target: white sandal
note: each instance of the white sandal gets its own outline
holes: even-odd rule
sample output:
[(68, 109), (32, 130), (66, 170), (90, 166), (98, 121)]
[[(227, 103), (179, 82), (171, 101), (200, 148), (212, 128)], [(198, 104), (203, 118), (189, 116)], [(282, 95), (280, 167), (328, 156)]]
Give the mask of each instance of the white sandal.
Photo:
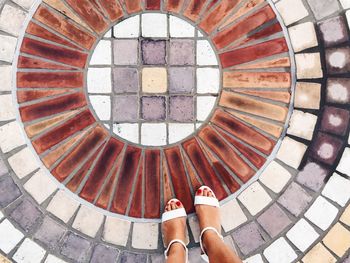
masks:
[[(199, 190), (204, 191), (202, 190), (207, 189), (211, 191), (214, 197), (198, 196), (196, 194), (194, 205), (207, 205), (220, 208), (219, 203), (219, 202), (215, 195), (215, 194), (210, 188), (206, 186), (203, 186), (198, 189)], [(201, 231), (199, 239), (200, 243), (200, 247), (203, 254), (201, 255), (202, 259), (206, 262), (209, 262), (209, 259), (207, 255), (203, 246), (202, 238), (204, 233), (209, 230), (214, 231), (223, 241), (223, 237), (218, 231), (218, 230), (213, 227), (206, 227)]]
[[(187, 214), (185, 209), (183, 208), (179, 208), (177, 209), (165, 212), (162, 215), (162, 223), (177, 218), (183, 217), (187, 217)], [(177, 239), (175, 239), (170, 241), (164, 253), (165, 258), (167, 259), (168, 257), (168, 253), (171, 247), (174, 243), (179, 243), (184, 247), (186, 256), (186, 261), (184, 262), (188, 263), (188, 250), (186, 245), (183, 240)], [(181, 202), (177, 199), (173, 199), (169, 200), (167, 204), (168, 204), (173, 201), (176, 202)]]

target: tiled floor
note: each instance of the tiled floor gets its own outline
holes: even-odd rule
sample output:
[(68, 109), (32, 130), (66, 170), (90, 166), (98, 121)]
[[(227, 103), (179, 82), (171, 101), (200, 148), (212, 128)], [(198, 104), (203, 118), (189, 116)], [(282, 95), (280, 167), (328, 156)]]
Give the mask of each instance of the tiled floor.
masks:
[(172, 197), (181, 198), (188, 212), (188, 235), (190, 250), (190, 262), (198, 262), (198, 222), (193, 213), (193, 193), (202, 183), (212, 187), (221, 201), (222, 223), (225, 240), (246, 263), (267, 262), (301, 262), (305, 263), (350, 262), (350, 179), (349, 117), (350, 92), (349, 37), (350, 19), (349, 0), (123, 0), (0, 0), (0, 229), (0, 262), (163, 262), (159, 219), (165, 202)]

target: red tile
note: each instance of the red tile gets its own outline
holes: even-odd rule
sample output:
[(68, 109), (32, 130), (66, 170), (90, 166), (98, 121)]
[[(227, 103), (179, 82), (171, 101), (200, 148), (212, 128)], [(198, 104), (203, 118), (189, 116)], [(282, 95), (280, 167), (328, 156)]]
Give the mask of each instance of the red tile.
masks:
[(161, 1), (159, 0), (145, 0), (146, 2), (145, 6), (146, 10), (160, 10), (161, 5)]
[(227, 15), (235, 8), (240, 1), (241, 0), (222, 0), (212, 11), (207, 13), (208, 14), (203, 15), (204, 19), (200, 22), (199, 27), (209, 34), (218, 26), (220, 22), (222, 22)]
[(35, 58), (22, 56), (19, 56), (17, 67), (19, 68), (26, 69), (48, 69), (67, 70), (75, 70), (75, 68), (54, 63), (55, 62), (48, 62), (43, 60), (39, 58)]
[[(143, 161), (144, 157), (142, 157), (142, 158), (138, 174), (136, 179), (136, 183), (132, 199), (131, 198), (131, 203), (129, 213), (128, 211), (128, 216), (140, 218), (142, 217), (142, 207), (144, 207), (143, 202), (143, 193), (142, 189), (143, 183), (143, 171), (144, 171), (143, 167), (144, 163)], [(158, 202), (155, 200), (153, 204), (157, 207), (159, 207), (159, 199)], [(160, 195), (159, 188), (157, 193)], [(159, 217), (160, 216), (156, 217), (159, 218)]]
[(35, 104), (22, 107), (19, 109), (21, 116), (23, 122), (30, 121), (41, 118), (64, 112), (65, 111), (77, 109), (87, 105), (84, 93), (76, 93), (60, 97)]
[(275, 19), (275, 14), (270, 6), (266, 6), (246, 18), (222, 31), (215, 35), (213, 39), (215, 46), (219, 49), (221, 49), (229, 45), (229, 44), (242, 37), (254, 30), (258, 29), (262, 25), (274, 19)]
[(106, 13), (107, 13), (110, 20), (114, 22), (122, 17), (123, 17), (123, 12), (121, 7), (118, 1), (116, 0), (100, 0), (101, 5), (104, 9)]
[(236, 137), (252, 146), (256, 149), (266, 154), (270, 154), (275, 146), (275, 142), (272, 140), (261, 134), (252, 128), (244, 124), (235, 118), (231, 115), (221, 110), (217, 110), (211, 120), (215, 124)]
[(85, 67), (88, 55), (79, 51), (69, 49), (51, 44), (48, 44), (34, 39), (24, 38), (21, 48), (21, 52), (40, 57), (44, 58), (69, 65), (81, 68)]
[(82, 72), (17, 72), (17, 88), (83, 88), (83, 82), (84, 76)]
[(142, 149), (131, 146), (128, 146), (126, 150), (125, 156), (118, 180), (115, 194), (113, 198), (112, 203), (111, 211), (121, 214), (125, 214), (128, 204), (134, 181), (136, 176), (140, 161)]
[(35, 100), (42, 98), (46, 98), (52, 96), (58, 95), (62, 95), (68, 93), (72, 91), (72, 89), (56, 89), (54, 90), (24, 90), (26, 91), (21, 90), (17, 91), (17, 101), (20, 103), (27, 102)]
[(208, 186), (214, 190), (219, 201), (228, 196), (226, 192), (212, 167), (208, 161), (195, 138), (193, 138), (187, 141), (182, 144), (197, 173), (203, 182), (204, 184)]
[(215, 130), (209, 126), (207, 126), (199, 132), (199, 136), (208, 147), (232, 170), (243, 182), (247, 182), (255, 173), (255, 171), (230, 147), (220, 136)]
[(219, 55), (222, 65), (225, 68), (256, 60), (278, 54), (288, 52), (288, 46), (284, 38), (279, 38), (273, 40), (267, 41), (262, 43), (247, 47), (226, 52)]
[(92, 202), (95, 200), (98, 193), (101, 189), (115, 162), (117, 158), (123, 149), (124, 143), (112, 137), (108, 142), (95, 166), (93, 170), (81, 191), (79, 196), (90, 202)]
[(181, 11), (183, 4), (185, 0), (168, 0), (167, 3), (166, 10), (168, 11), (175, 12), (177, 13)]
[(186, 172), (183, 164), (182, 159), (181, 153), (179, 147), (171, 147), (173, 148), (165, 149), (164, 151), (167, 163), (169, 170), (169, 174), (171, 178), (174, 189), (175, 194), (177, 199), (179, 199), (184, 205), (188, 214), (194, 211), (193, 201), (193, 197), (188, 184)]
[(190, 162), (183, 152), (182, 150), (182, 154), (184, 162), (186, 169), (188, 175), (192, 185), (192, 189), (195, 191), (199, 189), (199, 188), (204, 184), (200, 182), (198, 176), (197, 176), (195, 171), (193, 167), (191, 166)]
[(66, 1), (75, 12), (81, 17), (83, 21), (89, 25), (94, 31), (100, 34), (104, 32), (108, 27), (108, 23), (104, 18), (102, 14), (98, 11), (98, 5), (93, 1), (95, 0), (78, 0), (80, 1), (72, 0), (66, 0)]
[(40, 6), (34, 15), (34, 18), (59, 33), (83, 47), (89, 50), (93, 46), (96, 40), (96, 37), (86, 31), (84, 31), (79, 28), (72, 23), (64, 16), (51, 11), (47, 7)]
[(160, 150), (145, 150), (145, 160), (144, 164), (145, 170), (145, 218), (160, 218), (160, 170), (161, 166), (160, 159)]
[(173, 193), (169, 172), (164, 154), (162, 151), (162, 169), (163, 187), (163, 205), (164, 205), (171, 199), (175, 197), (175, 194)]
[(190, 0), (188, 5), (186, 9), (184, 11), (184, 15), (188, 18), (193, 21), (197, 21), (201, 12), (207, 1), (208, 0)]
[(142, 10), (141, 4), (141, 0), (119, 0), (123, 2), (124, 2), (125, 8), (126, 6), (126, 11), (130, 14), (134, 13), (139, 12)]
[(105, 141), (108, 135), (108, 133), (105, 128), (98, 126), (89, 134), (75, 147), (73, 151), (68, 154), (51, 172), (59, 181), (63, 181), (87, 158), (89, 154), (95, 152), (98, 146), (99, 150), (103, 150), (99, 146), (104, 141)]

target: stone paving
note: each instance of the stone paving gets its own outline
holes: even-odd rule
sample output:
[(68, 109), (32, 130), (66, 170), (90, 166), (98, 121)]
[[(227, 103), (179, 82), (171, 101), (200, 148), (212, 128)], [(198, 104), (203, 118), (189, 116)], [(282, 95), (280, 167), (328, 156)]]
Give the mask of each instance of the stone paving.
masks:
[(305, 263), (350, 262), (350, 151), (349, 142), (350, 66), (349, 62), (350, 0), (282, 0), (276, 1), (254, 0), (43, 0), (0, 0), (0, 229), (0, 262), (163, 262), (163, 247), (159, 219), (165, 202), (172, 197), (181, 198), (188, 212), (188, 237), (190, 262), (199, 262), (199, 231), (197, 219), (193, 213), (193, 193), (202, 183), (212, 187), (221, 201), (222, 227), (226, 243), (233, 248), (246, 263), (269, 262), (301, 262)]

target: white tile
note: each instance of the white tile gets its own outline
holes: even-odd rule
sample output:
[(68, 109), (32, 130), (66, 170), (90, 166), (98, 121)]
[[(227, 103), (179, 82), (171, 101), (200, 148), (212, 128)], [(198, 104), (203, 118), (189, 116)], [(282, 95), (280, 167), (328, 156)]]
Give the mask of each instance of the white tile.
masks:
[(276, 4), (276, 7), (283, 19), (285, 24), (288, 25), (298, 21), (307, 16), (308, 16), (308, 12), (305, 7), (302, 1), (300, 0), (282, 0)]
[(350, 175), (350, 148), (345, 148), (345, 149), (342, 156), (338, 166), (337, 169), (337, 171), (342, 172), (340, 173), (347, 174), (349, 177)]
[(46, 253), (46, 251), (40, 246), (28, 238), (24, 240), (24, 241), (18, 249), (14, 255), (13, 258), (16, 262), (21, 263), (36, 263), (41, 262), (41, 261), (44, 257)]
[(302, 218), (287, 232), (287, 237), (297, 248), (303, 252), (306, 251), (319, 236), (319, 235), (315, 230), (306, 220)]
[(136, 248), (137, 249), (157, 249), (158, 245), (158, 227), (159, 227), (158, 223), (134, 223), (133, 227), (132, 240), (132, 247)]
[(257, 254), (257, 255), (250, 257), (245, 260), (243, 260), (243, 263), (264, 263), (263, 259), (262, 259), (261, 255)]
[(15, 122), (8, 123), (0, 127), (0, 146), (1, 150), (5, 153), (9, 152), (14, 149), (20, 146), (25, 144), (25, 141), (20, 127), (16, 120)]
[(201, 33), (202, 32), (198, 30), (197, 33), (199, 38), (200, 37), (204, 37), (205, 36)]
[(272, 243), (269, 247), (265, 249), (263, 253), (269, 263), (290, 263), (294, 261), (297, 257), (297, 255), (293, 249), (283, 237), (281, 237)]
[(50, 254), (51, 255), (48, 255), (44, 263), (65, 263), (66, 261), (60, 259), (55, 256)]
[(14, 7), (9, 5), (5, 5), (0, 15), (0, 30), (1, 30), (15, 36), (19, 36), (20, 30), (26, 17), (27, 13), (23, 11), (19, 8)]
[(223, 228), (225, 232), (228, 232), (234, 229), (242, 224), (247, 221), (247, 218), (243, 211), (236, 200), (234, 199), (233, 199), (220, 207), (221, 215), (221, 223)]
[(9, 158), (8, 160), (10, 165), (14, 171), (17, 176), (21, 179), (38, 168), (39, 168), (39, 164), (31, 150), (27, 147), (22, 150)]
[(211, 113), (216, 102), (217, 98), (213, 96), (198, 96), (197, 99), (197, 120), (200, 121), (204, 121), (208, 118)]
[(305, 214), (305, 217), (324, 231), (330, 226), (336, 217), (338, 213), (338, 209), (324, 198), (321, 196), (319, 196)]
[(143, 14), (142, 17), (141, 21), (142, 27), (142, 36), (147, 37), (167, 37), (168, 32), (167, 31), (167, 15), (163, 14), (150, 13), (148, 14)]
[(322, 78), (323, 76), (323, 72), (321, 64), (320, 54), (318, 53), (304, 53), (302, 54), (296, 54), (295, 57), (297, 69), (297, 78), (300, 79), (309, 79)]
[(279, 194), (289, 181), (291, 177), (291, 174), (282, 166), (275, 161), (272, 161), (266, 168), (261, 175), (259, 179), (261, 183), (262, 183), (274, 192)]
[(218, 62), (214, 51), (212, 47), (208, 41), (206, 40), (198, 40), (197, 43), (197, 64), (200, 65), (218, 65)]
[(111, 114), (111, 101), (110, 96), (108, 96), (94, 95), (96, 96), (90, 95), (89, 98), (93, 108), (95, 111), (99, 119), (103, 121), (104, 120), (110, 120)]
[(350, 0), (340, 0), (341, 4), (343, 7), (343, 8), (348, 9), (346, 8), (350, 8)]
[(290, 120), (289, 127), (287, 131), (288, 134), (296, 136), (304, 139), (311, 140), (313, 136), (314, 131), (317, 121), (318, 117), (316, 115), (302, 112), (303, 111), (294, 110)]
[(329, 180), (326, 185), (322, 192), (322, 195), (328, 198), (337, 203), (343, 207), (345, 206), (348, 201), (350, 197), (350, 190), (349, 192), (350, 186), (350, 180), (346, 179), (335, 173), (334, 173)]
[(96, 235), (99, 229), (102, 224), (104, 216), (100, 213), (94, 209), (82, 205), (79, 210), (77, 215), (73, 223), (72, 227), (85, 234), (89, 236), (94, 238)]
[(32, 176), (26, 183), (24, 186), (25, 190), (40, 204), (46, 200), (57, 188), (56, 184), (49, 177), (44, 170), (40, 170)]
[(123, 124), (113, 124), (113, 132), (117, 135), (123, 138), (132, 142), (137, 143), (139, 142), (139, 124), (132, 124), (127, 123)]
[(65, 223), (67, 223), (71, 218), (79, 207), (79, 203), (69, 196), (67, 194), (64, 190), (59, 190), (48, 205), (47, 210), (48, 211), (60, 219)]
[[(112, 244), (116, 245), (125, 246), (127, 242), (130, 230), (130, 225), (131, 225), (130, 221), (123, 220), (118, 218), (108, 217), (106, 217), (103, 234), (103, 240)], [(115, 234), (118, 233), (117, 235)]]
[(0, 35), (0, 60), (6, 61), (11, 63), (14, 55), (17, 42), (17, 38), (9, 36)]
[(88, 82), (88, 92), (91, 93), (111, 93), (112, 89), (111, 76), (111, 68), (89, 68), (88, 71), (87, 84)]
[(194, 124), (176, 123), (170, 123), (169, 126), (169, 143), (174, 143), (179, 141), (185, 138), (190, 135), (194, 132)]
[(169, 19), (170, 37), (194, 37), (195, 35), (195, 28), (189, 23), (184, 20), (171, 15), (170, 15)]
[(250, 213), (254, 216), (257, 214), (267, 206), (272, 200), (270, 196), (268, 194), (258, 182), (256, 182), (252, 184), (238, 196), (239, 201), (241, 201), (243, 205), (247, 208)]
[[(15, 109), (12, 98), (12, 95), (8, 94), (10, 95), (0, 95), (0, 106), (1, 104), (0, 111), (0, 121), (7, 121), (16, 118)], [(0, 46), (1, 44), (1, 36), (0, 38)], [(1, 56), (1, 52), (0, 53), (0, 58)], [(1, 57), (0, 59), (1, 61)], [(0, 50), (1, 51), (1, 48)]]
[(21, 232), (14, 227), (6, 218), (0, 225), (0, 248), (3, 252), (7, 254), (8, 253), (13, 249), (14, 249), (17, 244), (21, 241), (24, 236)]
[(0, 210), (0, 220), (3, 219), (4, 215)]
[[(284, 162), (286, 164), (296, 169), (298, 168), (307, 148), (305, 144), (298, 142), (288, 137), (285, 137), (277, 154), (277, 158)], [(293, 154), (289, 153), (293, 152)]]
[(111, 49), (111, 41), (109, 40), (101, 40), (98, 44), (93, 52), (93, 53), (92, 57), (90, 61), (90, 65), (111, 65), (112, 52)]
[(1, 80), (0, 91), (11, 91), (12, 87), (12, 66), (0, 66), (0, 75), (2, 78)]
[(34, 2), (34, 0), (11, 0), (21, 6), (25, 9), (29, 10), (33, 4)]
[(114, 36), (117, 38), (136, 38), (139, 36), (140, 32), (140, 16), (138, 15), (131, 17), (119, 23), (115, 26), (114, 27)]
[(146, 123), (141, 125), (141, 144), (151, 146), (157, 146), (164, 145), (166, 144), (166, 140), (167, 134), (166, 124), (160, 123), (158, 124)]
[(202, 93), (200, 94), (207, 93), (218, 93), (220, 84), (220, 73), (219, 69), (209, 68), (200, 68), (198, 69), (197, 70), (197, 93)]
[(307, 22), (305, 23), (299, 24), (288, 29), (291, 40), (292, 45), (295, 52), (299, 52), (308, 48), (314, 47), (318, 45), (318, 43), (314, 25), (312, 22)]

